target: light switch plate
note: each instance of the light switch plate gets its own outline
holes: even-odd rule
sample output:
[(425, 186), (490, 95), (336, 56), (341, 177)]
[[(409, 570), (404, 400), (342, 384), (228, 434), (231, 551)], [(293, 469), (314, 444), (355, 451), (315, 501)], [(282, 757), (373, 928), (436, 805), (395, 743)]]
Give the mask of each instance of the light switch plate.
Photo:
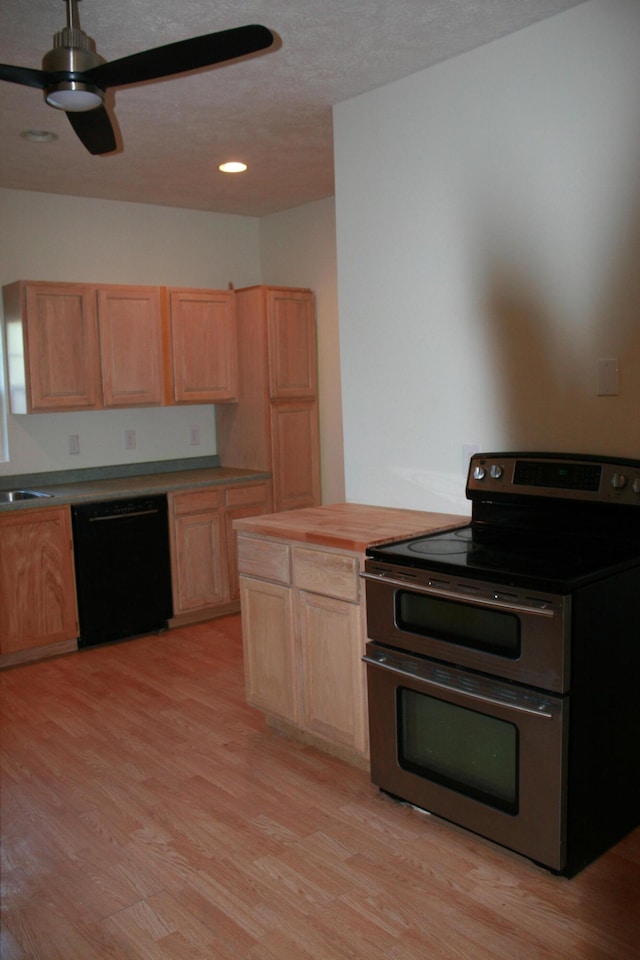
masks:
[(596, 362), (596, 395), (601, 396), (619, 395), (619, 365), (617, 359), (598, 359)]

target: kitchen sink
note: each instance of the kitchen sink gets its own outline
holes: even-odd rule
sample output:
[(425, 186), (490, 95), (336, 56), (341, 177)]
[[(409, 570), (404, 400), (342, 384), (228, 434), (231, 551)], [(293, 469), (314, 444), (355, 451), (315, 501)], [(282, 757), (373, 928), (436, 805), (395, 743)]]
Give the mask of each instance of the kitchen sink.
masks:
[(0, 490), (0, 503), (10, 503), (23, 500), (27, 500), (41, 498), (48, 498), (54, 496), (51, 494), (39, 491), (25, 490)]

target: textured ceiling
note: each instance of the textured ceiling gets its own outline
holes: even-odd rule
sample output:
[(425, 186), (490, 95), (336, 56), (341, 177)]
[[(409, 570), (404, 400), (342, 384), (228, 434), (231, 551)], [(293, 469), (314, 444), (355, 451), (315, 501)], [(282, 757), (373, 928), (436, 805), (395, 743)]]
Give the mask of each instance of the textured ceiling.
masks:
[[(4, 187), (260, 216), (330, 196), (333, 192), (332, 105), (422, 69), (577, 5), (584, 0), (82, 0), (78, 8), (83, 29), (95, 40), (98, 51), (107, 61), (186, 38), (253, 23), (267, 25), (280, 38), (278, 48), (259, 56), (165, 80), (110, 91), (124, 148), (111, 156), (91, 157), (77, 140), (64, 114), (45, 105), (39, 90), (0, 82), (0, 186)], [(0, 0), (0, 63), (39, 68), (55, 32), (67, 24), (63, 0)], [(59, 137), (51, 144), (31, 144), (19, 136), (26, 128), (51, 130)], [(217, 173), (217, 163), (237, 157), (248, 163), (249, 172), (236, 177)]]

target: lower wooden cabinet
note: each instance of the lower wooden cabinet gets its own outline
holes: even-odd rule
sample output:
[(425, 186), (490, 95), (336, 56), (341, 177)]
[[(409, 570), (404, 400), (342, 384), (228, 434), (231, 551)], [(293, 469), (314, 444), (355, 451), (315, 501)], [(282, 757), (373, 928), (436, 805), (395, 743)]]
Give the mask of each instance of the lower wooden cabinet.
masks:
[(230, 599), (226, 571), (222, 521), (220, 507), (220, 491), (215, 487), (205, 489), (171, 494), (169, 500), (173, 549), (173, 595), (174, 617), (221, 605)]
[(361, 662), (362, 650), (359, 641), (361, 634), (361, 611), (359, 605), (334, 598), (302, 591), (297, 594), (300, 640), (300, 662), (302, 689), (302, 727), (335, 744), (341, 744), (363, 756), (366, 752), (368, 730), (363, 697), (363, 670)]
[(8, 512), (0, 515), (0, 667), (52, 653), (75, 649), (78, 635), (78, 623), (70, 512), (68, 505)]
[(215, 486), (169, 494), (169, 502), (174, 616), (172, 622), (174, 626), (235, 612), (239, 609), (239, 592), (235, 540), (231, 524), (235, 517), (263, 514), (271, 509), (270, 487), (266, 481), (253, 483)]
[(239, 602), (240, 596), (237, 549), (237, 540), (233, 525), (233, 520), (270, 513), (273, 509), (272, 502), (271, 484), (263, 482), (232, 485), (224, 488), (223, 499), (223, 511), (229, 595), (232, 601)]
[(368, 765), (368, 727), (365, 668), (361, 661), (366, 641), (364, 599), (360, 586), (360, 556), (354, 553), (309, 547), (290, 541), (239, 533), (238, 541), (246, 689), (248, 703), (264, 711), (270, 724), (363, 767)]
[(244, 646), (244, 658), (247, 698), (250, 703), (268, 713), (299, 724), (300, 716), (292, 590), (287, 586), (241, 577), (241, 600)]

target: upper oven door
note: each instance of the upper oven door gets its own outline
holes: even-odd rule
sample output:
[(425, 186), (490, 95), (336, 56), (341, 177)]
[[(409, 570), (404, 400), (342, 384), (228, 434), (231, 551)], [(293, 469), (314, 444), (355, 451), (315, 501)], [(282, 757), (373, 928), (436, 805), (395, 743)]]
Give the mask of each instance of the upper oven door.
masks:
[(570, 626), (570, 598), (511, 588), (400, 567), (375, 561), (367, 561), (365, 574), (368, 635), (370, 639), (425, 656), (559, 693), (569, 692), (570, 687), (569, 648)]

